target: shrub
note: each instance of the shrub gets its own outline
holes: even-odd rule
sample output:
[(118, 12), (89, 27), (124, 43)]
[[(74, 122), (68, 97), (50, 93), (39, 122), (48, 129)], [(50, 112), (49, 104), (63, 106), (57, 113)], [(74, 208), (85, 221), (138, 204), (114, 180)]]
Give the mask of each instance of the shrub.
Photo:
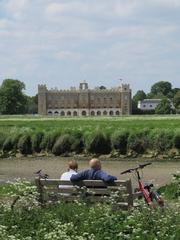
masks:
[(129, 133), (128, 132), (123, 130), (123, 131), (116, 132), (112, 135), (111, 140), (112, 146), (114, 149), (119, 151), (120, 153), (125, 154), (127, 151), (127, 146)]
[(57, 133), (56, 131), (54, 132), (49, 133), (49, 132), (45, 134), (40, 145), (40, 148), (43, 150), (52, 151), (52, 149), (57, 139), (61, 134), (62, 133), (58, 131)]
[(34, 136), (33, 134), (32, 141), (32, 148), (33, 152), (37, 152), (37, 153), (41, 152), (41, 143), (43, 139), (44, 135), (44, 133), (42, 132), (37, 132)]
[(12, 150), (13, 149), (12, 140), (11, 142), (11, 137), (7, 137), (4, 142), (2, 148), (3, 152), (7, 152)]
[(58, 156), (62, 154), (67, 153), (71, 151), (72, 141), (72, 137), (71, 139), (70, 135), (66, 134), (65, 135), (61, 135), (56, 141), (52, 149), (52, 153), (57, 156)]
[(163, 152), (172, 148), (173, 146), (173, 131), (166, 130), (162, 130), (158, 131), (156, 130), (152, 132), (151, 135), (152, 140), (154, 149), (159, 150), (157, 151)]
[(83, 152), (84, 148), (84, 144), (85, 146), (84, 141), (83, 134), (80, 132), (75, 132), (77, 133), (73, 134), (72, 138), (72, 142), (71, 151), (76, 153), (80, 153)]
[(178, 149), (180, 149), (180, 132), (176, 133), (173, 140), (174, 146), (175, 147)]
[(32, 152), (32, 146), (31, 137), (28, 135), (24, 135), (22, 136), (21, 136), (18, 142), (18, 148), (20, 152), (21, 153), (25, 155), (27, 154), (31, 154)]
[(6, 138), (3, 144), (2, 149), (4, 152), (8, 152), (12, 150), (14, 150), (14, 152), (17, 148), (18, 141), (20, 137), (20, 134), (15, 133), (15, 134)]
[(150, 140), (149, 142), (148, 132), (147, 130), (143, 130), (143, 131), (132, 133), (129, 135), (128, 140), (128, 149), (135, 151), (137, 153), (141, 154), (145, 153), (149, 146)]
[(107, 154), (111, 152), (111, 145), (110, 138), (106, 135), (100, 131), (96, 131), (98, 132), (94, 132), (94, 134), (90, 135), (86, 141), (86, 147), (88, 152), (98, 154)]
[(6, 139), (6, 135), (2, 132), (0, 132), (0, 149), (4, 148), (3, 147), (4, 142)]

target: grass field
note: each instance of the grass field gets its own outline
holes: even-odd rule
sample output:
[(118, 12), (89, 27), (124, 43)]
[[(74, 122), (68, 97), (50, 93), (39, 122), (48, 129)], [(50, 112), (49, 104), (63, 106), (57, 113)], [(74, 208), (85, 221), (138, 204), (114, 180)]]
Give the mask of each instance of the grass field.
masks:
[(28, 116), (0, 116), (0, 130), (1, 132), (13, 130), (15, 128), (29, 128), (33, 130), (41, 130), (45, 131), (58, 130), (74, 130), (89, 131), (94, 130), (98, 128), (102, 129), (108, 132), (113, 132), (119, 129), (138, 130), (145, 128), (150, 129), (156, 129), (154, 128), (163, 129), (170, 129), (174, 130), (180, 128), (180, 115), (174, 115), (170, 116), (141, 116), (115, 117), (107, 117), (105, 118), (101, 117), (97, 118), (95, 117), (91, 118), (87, 117), (81, 118), (54, 118), (50, 117)]

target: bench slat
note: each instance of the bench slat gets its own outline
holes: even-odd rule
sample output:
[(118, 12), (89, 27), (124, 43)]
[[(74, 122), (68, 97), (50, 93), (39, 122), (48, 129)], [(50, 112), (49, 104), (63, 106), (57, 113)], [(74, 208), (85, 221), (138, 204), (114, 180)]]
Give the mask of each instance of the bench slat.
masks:
[[(86, 188), (88, 189), (84, 189), (85, 193), (86, 192), (90, 194), (99, 194), (104, 195), (108, 194), (109, 195), (116, 192), (121, 192), (121, 193), (125, 192), (126, 189), (124, 188), (118, 189), (120, 188)], [(64, 187), (60, 188), (48, 188), (47, 187), (46, 192), (50, 193), (48, 192), (61, 193), (68, 193), (70, 194), (75, 193), (80, 194), (82, 193), (83, 189), (81, 189), (76, 187), (72, 187), (66, 188), (68, 187)]]
[(102, 187), (111, 186), (125, 186), (127, 185), (127, 181), (122, 180), (118, 180), (113, 183), (106, 183), (100, 180), (85, 180), (78, 182), (76, 182), (72, 183), (71, 181), (67, 181), (56, 179), (41, 179), (39, 180), (41, 184), (46, 186), (49, 185), (72, 185), (85, 186), (89, 187), (88, 186)]

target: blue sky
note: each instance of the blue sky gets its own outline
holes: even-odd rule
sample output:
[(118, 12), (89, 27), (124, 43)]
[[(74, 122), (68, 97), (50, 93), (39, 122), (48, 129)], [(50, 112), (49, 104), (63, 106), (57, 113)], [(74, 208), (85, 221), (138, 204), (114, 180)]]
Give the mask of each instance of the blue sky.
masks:
[(152, 84), (162, 80), (171, 82), (174, 87), (180, 87), (180, 0), (0, 0), (0, 84), (4, 78), (12, 78), (22, 80), (26, 85), (26, 94), (33, 95), (37, 93), (37, 84), (46, 84), (48, 88), (55, 87), (66, 89), (72, 86), (78, 86), (80, 81), (85, 79), (92, 88), (97, 86), (104, 85), (108, 87), (114, 87), (120, 84), (118, 79), (122, 78), (124, 82), (129, 83), (134, 93), (139, 89), (143, 89), (148, 93)]

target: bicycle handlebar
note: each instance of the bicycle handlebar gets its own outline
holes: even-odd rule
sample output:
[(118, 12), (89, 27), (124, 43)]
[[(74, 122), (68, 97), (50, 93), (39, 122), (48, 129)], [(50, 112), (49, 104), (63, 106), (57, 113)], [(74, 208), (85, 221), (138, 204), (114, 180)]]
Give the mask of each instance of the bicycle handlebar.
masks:
[(139, 164), (139, 166), (135, 168), (131, 168), (126, 170), (120, 173), (122, 174), (131, 173), (133, 171), (135, 171), (139, 169), (142, 169), (147, 166), (153, 164), (151, 163), (147, 163), (143, 164)]

